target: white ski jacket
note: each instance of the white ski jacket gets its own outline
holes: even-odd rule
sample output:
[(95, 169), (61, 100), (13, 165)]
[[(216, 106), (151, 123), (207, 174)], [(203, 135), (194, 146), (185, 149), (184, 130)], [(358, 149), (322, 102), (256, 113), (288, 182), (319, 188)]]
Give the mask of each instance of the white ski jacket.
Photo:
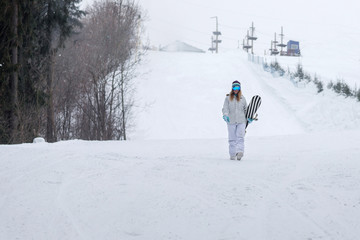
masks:
[(235, 97), (232, 101), (230, 101), (230, 97), (228, 94), (225, 99), (222, 111), (223, 115), (229, 116), (230, 122), (228, 123), (233, 124), (246, 123), (246, 112), (247, 104), (246, 100), (244, 96), (241, 96), (240, 101), (237, 101)]

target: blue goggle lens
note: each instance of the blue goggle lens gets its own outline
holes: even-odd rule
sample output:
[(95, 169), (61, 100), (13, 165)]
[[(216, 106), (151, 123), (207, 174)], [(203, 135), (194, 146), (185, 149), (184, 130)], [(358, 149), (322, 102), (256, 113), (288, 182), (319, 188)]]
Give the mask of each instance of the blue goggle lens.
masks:
[(234, 87), (233, 88), (234, 92), (236, 90), (240, 90), (240, 87), (238, 86)]

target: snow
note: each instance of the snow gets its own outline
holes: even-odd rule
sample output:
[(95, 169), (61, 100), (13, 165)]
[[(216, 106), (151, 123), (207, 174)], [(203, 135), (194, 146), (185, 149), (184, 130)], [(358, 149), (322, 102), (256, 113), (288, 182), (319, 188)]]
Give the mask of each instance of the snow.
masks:
[(253, 95), (260, 95), (263, 101), (258, 113), (262, 124), (254, 124), (248, 131), (248, 135), (266, 136), (295, 134), (318, 130), (324, 131), (359, 128), (360, 124), (360, 105), (355, 99), (340, 97), (325, 87), (325, 92), (317, 94), (317, 88), (311, 84), (307, 85), (303, 88), (297, 88), (288, 80), (284, 78), (275, 78), (269, 73), (263, 71), (260, 65), (253, 64), (247, 60), (247, 56), (241, 50), (217, 54), (149, 52), (149, 57), (142, 69), (142, 74), (138, 81), (138, 94), (143, 107), (139, 109), (140, 114), (136, 117), (138, 128), (133, 138), (140, 139), (177, 139), (200, 138), (227, 138), (226, 127), (223, 122), (221, 110), (226, 94), (230, 91), (232, 81), (239, 80), (242, 84), (243, 93), (249, 103)]
[[(289, 40), (299, 41), (303, 58), (293, 58), (296, 64), (300, 61), (308, 73), (320, 75), (323, 81), (343, 79), (353, 87), (360, 78), (360, 45), (356, 43), (360, 42), (360, 16), (358, 12), (360, 8), (360, 2), (353, 0), (332, 1), (322, 0), (313, 1), (309, 0), (296, 1), (278, 0), (235, 1), (231, 0), (220, 1), (208, 0), (184, 1), (164, 0), (139, 0), (140, 5), (146, 10), (148, 17), (145, 23), (147, 36), (153, 46), (165, 45), (176, 40), (184, 41), (196, 47), (206, 50), (211, 46), (211, 36), (216, 27), (216, 20), (210, 17), (218, 16), (218, 30), (222, 33), (220, 37), (222, 41), (219, 45), (219, 51), (223, 52), (237, 48), (240, 42), (240, 47), (247, 32), (254, 22), (255, 34), (258, 38), (254, 43), (254, 53), (263, 57), (265, 50), (268, 54), (275, 32), (277, 41), (280, 41), (281, 26), (283, 29), (285, 45)], [(285, 63), (292, 62), (289, 58), (279, 58), (285, 69), (288, 69)], [(290, 68), (296, 66), (289, 63)]]
[[(247, 61), (247, 56), (241, 52), (235, 51), (219, 54), (149, 52), (147, 59), (141, 67), (142, 74), (136, 79), (138, 102), (135, 118), (136, 128), (129, 141), (108, 141), (104, 142), (75, 140), (55, 143), (8, 145), (0, 145), (0, 239), (103, 239), (140, 240), (157, 239), (202, 239), (213, 240), (270, 239), (277, 240), (330, 239), (357, 240), (360, 233), (360, 164), (359, 160), (360, 150), (360, 104), (354, 99), (341, 97), (328, 90), (318, 95), (315, 86), (307, 85), (303, 88), (297, 88), (287, 79), (272, 76), (257, 65)], [(225, 95), (230, 90), (231, 82), (237, 79), (242, 83), (243, 93), (249, 102), (252, 95), (258, 94), (262, 96), (262, 104), (259, 110), (259, 121), (252, 123), (246, 132), (245, 157), (240, 161), (229, 161), (226, 126), (222, 119), (221, 110)]]
[(33, 143), (42, 143), (46, 142), (44, 138), (40, 137), (37, 137), (33, 139)]

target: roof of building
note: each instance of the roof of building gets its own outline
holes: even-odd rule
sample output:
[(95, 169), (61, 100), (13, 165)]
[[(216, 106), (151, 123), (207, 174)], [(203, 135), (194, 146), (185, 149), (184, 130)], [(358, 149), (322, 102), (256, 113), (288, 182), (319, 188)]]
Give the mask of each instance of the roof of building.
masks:
[(200, 49), (183, 42), (179, 41), (176, 41), (164, 47), (160, 48), (160, 51), (175, 52), (201, 52), (203, 53), (206, 52)]

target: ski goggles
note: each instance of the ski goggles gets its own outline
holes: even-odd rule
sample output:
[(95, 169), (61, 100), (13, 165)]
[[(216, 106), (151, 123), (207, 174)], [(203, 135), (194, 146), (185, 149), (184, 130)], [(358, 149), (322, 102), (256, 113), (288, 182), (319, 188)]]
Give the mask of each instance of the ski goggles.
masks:
[(240, 86), (235, 86), (231, 89), (235, 90), (233, 91), (240, 90)]

